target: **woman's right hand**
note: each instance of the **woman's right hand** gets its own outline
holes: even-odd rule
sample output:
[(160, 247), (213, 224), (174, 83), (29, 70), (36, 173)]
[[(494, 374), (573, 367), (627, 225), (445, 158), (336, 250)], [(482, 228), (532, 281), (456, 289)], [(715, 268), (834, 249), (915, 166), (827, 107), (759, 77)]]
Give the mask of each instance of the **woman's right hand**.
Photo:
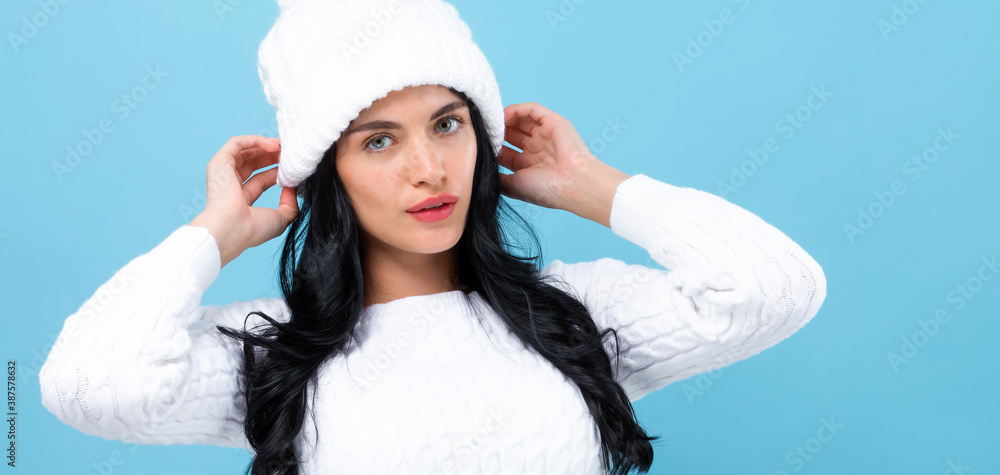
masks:
[(282, 188), (278, 207), (274, 209), (251, 206), (265, 191), (276, 183), (278, 167), (253, 175), (256, 170), (278, 163), (280, 154), (280, 139), (254, 135), (232, 136), (208, 163), (206, 169), (206, 184), (207, 198), (205, 208), (189, 225), (206, 227), (214, 237), (219, 248), (222, 268), (246, 249), (257, 246), (282, 234), (299, 212), (295, 188)]

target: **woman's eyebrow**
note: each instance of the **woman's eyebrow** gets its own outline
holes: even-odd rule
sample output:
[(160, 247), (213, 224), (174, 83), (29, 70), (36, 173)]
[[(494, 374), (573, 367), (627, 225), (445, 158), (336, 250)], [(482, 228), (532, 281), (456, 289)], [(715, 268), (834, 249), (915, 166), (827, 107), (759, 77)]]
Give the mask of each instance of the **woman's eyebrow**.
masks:
[(437, 117), (452, 111), (463, 107), (467, 107), (467, 104), (463, 101), (456, 101), (442, 107), (432, 114), (431, 115), (428, 120), (432, 120)]
[[(350, 128), (343, 132), (342, 137), (346, 137), (352, 133), (365, 130), (380, 129), (398, 129), (401, 127), (398, 123), (390, 121), (373, 121)], [(431, 115), (428, 120), (432, 120), (437, 117), (457, 109), (468, 107), (464, 101), (455, 101), (440, 108)]]

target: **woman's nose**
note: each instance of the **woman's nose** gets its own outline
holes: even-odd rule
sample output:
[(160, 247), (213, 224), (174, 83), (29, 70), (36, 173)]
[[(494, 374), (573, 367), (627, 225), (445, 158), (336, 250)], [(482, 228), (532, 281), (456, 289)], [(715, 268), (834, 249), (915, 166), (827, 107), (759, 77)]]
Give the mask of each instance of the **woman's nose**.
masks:
[(415, 185), (424, 182), (431, 184), (436, 184), (445, 176), (445, 172), (440, 154), (429, 139), (423, 138), (412, 141), (412, 149), (409, 153), (410, 175), (412, 180)]

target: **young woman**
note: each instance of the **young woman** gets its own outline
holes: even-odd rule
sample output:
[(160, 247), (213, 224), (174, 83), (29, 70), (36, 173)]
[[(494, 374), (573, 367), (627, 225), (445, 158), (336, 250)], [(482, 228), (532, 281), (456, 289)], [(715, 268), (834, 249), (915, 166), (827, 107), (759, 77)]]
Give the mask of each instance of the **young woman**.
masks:
[[(647, 472), (653, 460), (652, 437), (637, 422), (630, 403), (670, 383), (750, 357), (791, 335), (813, 318), (827, 293), (822, 269), (799, 245), (752, 213), (711, 194), (638, 175), (629, 176), (596, 159), (567, 119), (533, 102), (504, 108), (505, 140), (524, 151), (496, 150), (488, 121), (476, 101), (458, 88), (428, 82), (392, 90), (355, 116), (296, 187), (284, 187), (276, 210), (252, 206), (265, 190), (279, 182), (285, 141), (257, 136), (232, 137), (207, 164), (208, 201), (204, 211), (151, 250), (126, 264), (70, 317), (40, 373), (43, 404), (61, 420), (87, 434), (146, 444), (205, 444), (245, 448), (255, 454), (248, 473), (510, 473), (581, 474)], [(541, 269), (541, 255), (515, 252), (511, 226), (522, 225), (537, 251), (538, 239), (500, 195), (563, 211), (597, 222), (645, 249), (667, 271), (607, 258), (578, 263), (552, 262)], [(282, 296), (201, 307), (200, 298), (227, 262), (286, 231), (280, 274)], [(498, 164), (515, 172), (501, 175)]]

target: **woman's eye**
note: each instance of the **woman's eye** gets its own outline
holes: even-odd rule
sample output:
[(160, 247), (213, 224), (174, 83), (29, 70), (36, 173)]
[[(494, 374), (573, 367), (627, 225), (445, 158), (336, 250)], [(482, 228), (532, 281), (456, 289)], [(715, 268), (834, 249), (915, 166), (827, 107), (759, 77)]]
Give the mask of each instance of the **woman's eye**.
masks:
[[(371, 145), (376, 145), (376, 147), (371, 150), (380, 150), (386, 148), (389, 144), (384, 142), (388, 140), (392, 140), (391, 138), (385, 135), (380, 135), (372, 138), (366, 142), (366, 148)], [(384, 145), (385, 146), (379, 146)]]
[(453, 123), (454, 125), (451, 129), (443, 130), (443, 132), (449, 132), (457, 128), (459, 123), (457, 118), (450, 117), (438, 122), (438, 125), (445, 124)]

